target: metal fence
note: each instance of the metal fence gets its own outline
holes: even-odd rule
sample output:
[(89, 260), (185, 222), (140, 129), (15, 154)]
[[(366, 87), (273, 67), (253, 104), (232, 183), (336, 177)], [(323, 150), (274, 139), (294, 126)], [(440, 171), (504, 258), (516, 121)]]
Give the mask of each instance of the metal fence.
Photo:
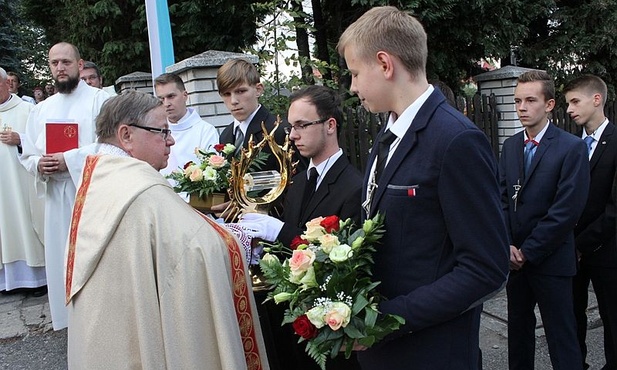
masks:
[[(344, 112), (344, 121), (339, 139), (339, 143), (344, 152), (349, 158), (352, 164), (363, 172), (366, 167), (369, 152), (374, 139), (384, 123), (387, 122), (387, 114), (372, 114), (368, 112), (361, 107), (354, 108), (347, 108)], [(494, 95), (489, 95), (481, 96), (477, 94), (471, 99), (458, 98), (456, 107), (481, 129), (487, 136), (493, 148), (495, 155), (498, 155), (499, 148), (497, 124), (498, 116), (496, 108), (496, 100)]]

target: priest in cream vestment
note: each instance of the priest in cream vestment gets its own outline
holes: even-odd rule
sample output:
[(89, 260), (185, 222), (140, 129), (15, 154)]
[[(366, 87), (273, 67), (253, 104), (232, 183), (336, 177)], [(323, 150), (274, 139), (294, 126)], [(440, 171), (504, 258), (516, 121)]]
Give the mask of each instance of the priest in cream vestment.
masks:
[(9, 94), (8, 76), (5, 70), (0, 67), (0, 160), (2, 164), (2, 176), (0, 176), (0, 290), (11, 290), (21, 288), (38, 288), (46, 285), (43, 234), (44, 199), (36, 196), (34, 185), (34, 177), (28, 173), (19, 160), (19, 152), (28, 116), (34, 105), (26, 102), (14, 94)]
[(267, 361), (243, 251), (236, 238), (223, 228), (194, 210), (173, 192), (169, 184), (157, 170), (165, 166), (174, 141), (169, 131), (164, 109), (158, 99), (143, 93), (131, 91), (110, 99), (104, 104), (96, 123), (100, 146), (98, 154), (87, 158), (76, 198), (69, 237), (66, 267), (66, 296), (69, 314), (68, 359), (70, 369), (268, 369)]

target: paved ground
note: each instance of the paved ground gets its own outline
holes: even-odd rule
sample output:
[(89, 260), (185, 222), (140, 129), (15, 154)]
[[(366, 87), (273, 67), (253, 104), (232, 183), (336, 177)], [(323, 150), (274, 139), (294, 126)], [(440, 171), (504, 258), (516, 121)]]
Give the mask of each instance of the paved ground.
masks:
[[(56, 332), (51, 329), (49, 309), (46, 296), (38, 298), (23, 294), (0, 295), (0, 369), (22, 370), (29, 369), (63, 370), (67, 368), (66, 361), (66, 330)], [(485, 304), (480, 334), (481, 338), (480, 344), (483, 354), (483, 369), (488, 370), (496, 370), (507, 369), (507, 333), (506, 324), (507, 316), (505, 292), (503, 292)], [(589, 310), (590, 315), (588, 337), (589, 356), (588, 361), (591, 365), (590, 370), (600, 370), (603, 364), (602, 337), (603, 333), (595, 302), (592, 298)], [(536, 370), (551, 370), (546, 342), (540, 319), (536, 333)]]

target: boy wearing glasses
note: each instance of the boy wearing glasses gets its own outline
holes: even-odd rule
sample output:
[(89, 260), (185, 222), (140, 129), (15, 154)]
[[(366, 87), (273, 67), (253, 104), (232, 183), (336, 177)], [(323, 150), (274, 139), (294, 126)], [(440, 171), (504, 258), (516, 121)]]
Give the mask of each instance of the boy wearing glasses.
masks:
[[(350, 163), (339, 146), (338, 139), (342, 117), (340, 98), (334, 90), (323, 86), (309, 86), (293, 93), (290, 98), (291, 103), (288, 113), (290, 126), (285, 128), (301, 155), (310, 160), (308, 169), (295, 175), (284, 200), (284, 209), (281, 220), (266, 215), (255, 213), (246, 214), (240, 222), (243, 227), (254, 231), (253, 236), (269, 241), (279, 240), (288, 247), (294, 237), (301, 234), (306, 222), (320, 216), (338, 215), (343, 220), (351, 218), (359, 225), (361, 208), (360, 206), (362, 179), (360, 172)], [(279, 365), (294, 363), (301, 369), (318, 369), (315, 363), (304, 352), (304, 345), (296, 345), (297, 339), (288, 327), (275, 329), (282, 320), (282, 312), (279, 316), (271, 318), (273, 330), (282, 331), (283, 337), (275, 337), (276, 358), (272, 359), (273, 354), (269, 353), (270, 361), (278, 361)], [(355, 369), (359, 368), (354, 356), (350, 361), (340, 357), (328, 363), (328, 369)]]

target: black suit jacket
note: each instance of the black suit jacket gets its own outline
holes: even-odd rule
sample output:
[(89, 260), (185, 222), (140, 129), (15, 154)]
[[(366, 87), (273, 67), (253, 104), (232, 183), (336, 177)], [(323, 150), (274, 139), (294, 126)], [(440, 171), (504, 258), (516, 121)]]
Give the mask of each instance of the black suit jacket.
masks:
[[(617, 186), (615, 179), (617, 164), (617, 131), (614, 125), (610, 121), (598, 141), (590, 162), (590, 186), (586, 205), (575, 229), (575, 241), (576, 247), (581, 254), (581, 262), (591, 265), (607, 267), (617, 267), (616, 223), (616, 200), (612, 190)], [(582, 132), (578, 134), (579, 138)]]
[(285, 223), (278, 238), (283, 244), (289, 245), (294, 237), (301, 234), (304, 229), (305, 223), (314, 218), (323, 216), (337, 215), (343, 220), (351, 217), (358, 226), (361, 218), (361, 201), (362, 177), (359, 171), (351, 165), (344, 153), (337, 160), (328, 171), (305, 209), (301, 209), (302, 199), (307, 182), (306, 169), (293, 177), (293, 181), (285, 198), (282, 219)]
[[(274, 127), (277, 117), (271, 113), (262, 105), (257, 112), (249, 124), (244, 138), (243, 147), (247, 149), (251, 135), (253, 136), (253, 140), (256, 144), (263, 139), (263, 133), (261, 125), (262, 121), (269, 133)], [(220, 142), (225, 144), (229, 143), (234, 145), (234, 124), (233, 122), (226, 126), (220, 136)], [(263, 151), (271, 155), (264, 166), (259, 170), (279, 170), (279, 165), (277, 160), (271, 153), (270, 147), (266, 146)], [(279, 126), (274, 135), (276, 142), (280, 145), (284, 144), (286, 135), (283, 129), (290, 124), (285, 119)], [(304, 158), (300, 156), (295, 146), (291, 146), (295, 149), (294, 161), (298, 161), (296, 172), (306, 169), (308, 161)]]

